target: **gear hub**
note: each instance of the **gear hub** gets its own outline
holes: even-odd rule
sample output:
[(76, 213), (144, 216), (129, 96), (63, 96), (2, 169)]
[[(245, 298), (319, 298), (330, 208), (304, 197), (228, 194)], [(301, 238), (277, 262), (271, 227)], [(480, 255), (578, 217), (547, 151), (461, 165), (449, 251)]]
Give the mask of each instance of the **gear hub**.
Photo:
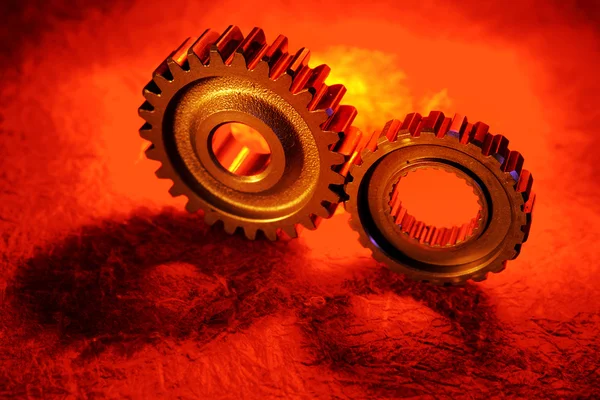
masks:
[(188, 197), (186, 209), (191, 212), (202, 210), (208, 225), (221, 220), (227, 233), (241, 229), (249, 239), (254, 239), (259, 231), (273, 241), (281, 231), (292, 237), (297, 237), (299, 225), (315, 230), (320, 218), (329, 218), (342, 198), (344, 178), (340, 171), (346, 160), (336, 148), (340, 139), (349, 130), (356, 113), (355, 107), (339, 105), (345, 92), (345, 86), (324, 84), (330, 70), (325, 64), (312, 69), (308, 65), (310, 52), (304, 48), (289, 54), (287, 37), (279, 35), (272, 44), (267, 44), (263, 31), (256, 27), (245, 37), (237, 26), (230, 26), (221, 34), (208, 30), (197, 39), (189, 38), (154, 70), (152, 79), (143, 90), (146, 101), (139, 109), (139, 114), (146, 121), (139, 134), (152, 143), (146, 152), (147, 157), (163, 163), (156, 173), (158, 177), (172, 180), (171, 195)]
[[(508, 141), (504, 136), (491, 134), (487, 125), (480, 122), (473, 124), (460, 114), (448, 119), (442, 112), (431, 112), (426, 118), (416, 113), (407, 115), (403, 121), (390, 120), (381, 131), (369, 136), (348, 136), (340, 146), (351, 157), (342, 171), (349, 172), (348, 179), (346, 208), (351, 214), (351, 225), (359, 234), (361, 243), (372, 251), (375, 259), (387, 265), (394, 271), (403, 273), (416, 280), (442, 284), (462, 283), (469, 279), (484, 280), (489, 272), (498, 272), (504, 269), (507, 261), (517, 257), (530, 229), (535, 196), (532, 190), (533, 179), (531, 173), (523, 168), (524, 159), (519, 152), (509, 150)], [(454, 173), (465, 180), (473, 189), (479, 200), (480, 210), (474, 218), (460, 226), (440, 227), (428, 225), (414, 218), (402, 204), (398, 183), (407, 173), (424, 168), (438, 168)]]

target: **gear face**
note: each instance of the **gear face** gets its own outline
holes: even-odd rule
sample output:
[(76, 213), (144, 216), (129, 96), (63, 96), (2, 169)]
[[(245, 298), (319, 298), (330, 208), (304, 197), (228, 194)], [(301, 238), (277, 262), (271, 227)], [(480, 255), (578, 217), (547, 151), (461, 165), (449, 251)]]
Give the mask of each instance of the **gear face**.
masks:
[[(297, 237), (299, 225), (315, 230), (320, 218), (330, 218), (341, 199), (344, 178), (338, 171), (345, 161), (344, 156), (333, 149), (357, 115), (354, 107), (339, 104), (346, 90), (342, 85), (327, 86), (324, 82), (329, 73), (327, 65), (308, 68), (310, 52), (304, 48), (293, 54), (288, 52), (288, 39), (281, 35), (269, 46), (262, 30), (256, 27), (245, 38), (238, 27), (230, 26), (221, 34), (208, 30), (197, 40), (189, 38), (154, 71), (153, 78), (143, 91), (146, 102), (139, 108), (139, 114), (146, 121), (139, 134), (152, 143), (146, 152), (148, 158), (160, 161), (163, 165), (155, 172), (158, 177), (172, 180), (171, 195), (188, 197), (186, 208), (189, 212), (204, 211), (204, 219), (209, 225), (221, 220), (228, 234), (241, 228), (249, 239), (254, 239), (259, 231), (274, 241), (279, 231), (291, 237)], [(242, 124), (251, 130), (259, 132), (268, 149), (268, 154), (236, 141), (233, 132), (217, 137), (218, 129), (231, 123)]]
[[(415, 280), (447, 285), (463, 283), (469, 279), (480, 281), (486, 279), (488, 272), (499, 272), (504, 269), (507, 261), (517, 257), (523, 244), (527, 239), (531, 224), (535, 195), (532, 191), (533, 179), (531, 173), (523, 168), (523, 158), (519, 152), (509, 150), (505, 136), (489, 134), (487, 125), (480, 122), (473, 124), (460, 114), (448, 119), (442, 112), (431, 112), (426, 118), (416, 113), (407, 115), (403, 121), (393, 120), (388, 122), (381, 132), (354, 141), (354, 164), (347, 163), (344, 170), (349, 170), (346, 207), (351, 215), (351, 227), (359, 233), (361, 243), (371, 250), (375, 259), (387, 265), (394, 271), (403, 273)], [(462, 225), (449, 228), (438, 228), (416, 220), (402, 205), (397, 188), (401, 178), (410, 172), (422, 168), (437, 168), (452, 172), (467, 181), (479, 199), (480, 211), (472, 220)]]

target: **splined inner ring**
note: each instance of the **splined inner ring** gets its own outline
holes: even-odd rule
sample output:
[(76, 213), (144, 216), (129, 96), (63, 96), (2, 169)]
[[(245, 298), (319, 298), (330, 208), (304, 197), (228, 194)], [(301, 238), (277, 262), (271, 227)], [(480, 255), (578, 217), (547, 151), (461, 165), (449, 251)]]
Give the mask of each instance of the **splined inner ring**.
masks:
[[(240, 218), (267, 220), (279, 220), (292, 214), (310, 201), (319, 179), (319, 152), (309, 126), (291, 103), (278, 94), (271, 88), (241, 76), (216, 76), (193, 82), (180, 90), (168, 106), (163, 126), (163, 140), (173, 164), (188, 186), (216, 209)], [(211, 150), (212, 134), (218, 126), (230, 122), (241, 122), (260, 132), (267, 142), (271, 150), (271, 161), (265, 170), (254, 176), (238, 176), (230, 173), (223, 168)], [(266, 81), (265, 85), (276, 84)]]
[[(465, 151), (438, 145), (429, 145), (407, 144), (406, 146), (392, 151), (381, 157), (365, 175), (359, 188), (357, 200), (360, 219), (372, 242), (378, 246), (388, 257), (412, 269), (435, 273), (453, 273), (479, 269), (491, 262), (502, 249), (502, 245), (507, 235), (512, 217), (509, 199), (498, 176), (488, 167), (469, 155)], [(433, 247), (414, 240), (404, 233), (394, 220), (389, 211), (390, 194), (399, 178), (416, 167), (428, 167), (439, 166), (452, 171), (469, 180), (470, 184), (479, 192), (482, 205), (482, 219), (478, 231), (473, 233), (471, 239), (450, 247)]]
[[(442, 163), (430, 162), (413, 163), (409, 171), (404, 168), (404, 173), (392, 187), (392, 191), (389, 196), (389, 211), (394, 222), (405, 236), (423, 245), (434, 247), (441, 247), (458, 246), (475, 237), (481, 232), (488, 214), (486, 198), (479, 184), (461, 170)], [(415, 218), (403, 204), (403, 195), (400, 185), (401, 180), (410, 174), (422, 169), (430, 169), (443, 170), (455, 176), (465, 183), (477, 197), (478, 209), (476, 215), (464, 223), (459, 225), (455, 224), (449, 227), (442, 227), (432, 224), (427, 224)]]

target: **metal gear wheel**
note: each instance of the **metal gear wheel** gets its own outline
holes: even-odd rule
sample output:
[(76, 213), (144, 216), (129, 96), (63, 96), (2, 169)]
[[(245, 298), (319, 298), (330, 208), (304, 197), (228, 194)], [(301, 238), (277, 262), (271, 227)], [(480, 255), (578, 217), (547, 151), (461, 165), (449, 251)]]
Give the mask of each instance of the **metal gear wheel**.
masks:
[[(320, 218), (330, 218), (341, 199), (344, 177), (338, 172), (346, 158), (333, 149), (356, 116), (356, 108), (339, 104), (346, 90), (342, 85), (327, 86), (324, 82), (329, 73), (329, 67), (321, 65), (313, 69), (308, 67), (310, 52), (304, 48), (293, 54), (288, 52), (288, 39), (280, 34), (272, 44), (267, 44), (263, 31), (256, 27), (245, 38), (237, 26), (230, 26), (221, 34), (207, 29), (197, 40), (189, 38), (154, 71), (152, 79), (142, 92), (147, 101), (139, 108), (139, 114), (146, 121), (139, 134), (152, 143), (146, 152), (147, 157), (163, 164), (155, 173), (159, 178), (172, 179), (171, 195), (188, 197), (186, 209), (191, 212), (203, 210), (205, 220), (209, 225), (221, 220), (228, 234), (241, 229), (249, 239), (254, 239), (259, 231), (273, 241), (281, 231), (292, 237), (297, 237), (299, 225), (315, 230)], [(237, 167), (246, 162), (245, 171), (255, 173), (239, 175), (224, 167), (218, 154), (236, 152), (240, 148), (229, 136), (221, 141), (219, 148), (214, 148), (215, 132), (220, 126), (233, 122), (241, 123), (259, 132), (270, 149), (269, 162), (261, 168), (254, 168), (252, 164), (265, 157), (244, 147), (245, 157), (240, 163), (239, 153), (234, 157)]]
[[(447, 285), (463, 283), (469, 279), (480, 281), (486, 279), (488, 272), (500, 272), (505, 268), (507, 261), (516, 258), (529, 233), (535, 196), (532, 190), (533, 179), (531, 173), (523, 168), (524, 159), (519, 152), (508, 150), (508, 140), (504, 136), (491, 134), (487, 125), (481, 122), (469, 123), (467, 118), (459, 115), (449, 118), (440, 112), (431, 112), (425, 119), (418, 113), (409, 114), (403, 121), (395, 120), (389, 121), (382, 130), (370, 136), (352, 135), (345, 138), (346, 143), (339, 146), (346, 149), (346, 154), (354, 153), (344, 170), (349, 172), (346, 189), (349, 197), (344, 205), (351, 215), (350, 226), (359, 233), (361, 243), (372, 251), (374, 258), (394, 271), (403, 273), (415, 280)], [(401, 178), (410, 172), (421, 168), (437, 168), (452, 172), (467, 181), (479, 198), (480, 212), (468, 223), (450, 228), (438, 228), (418, 221), (402, 206), (397, 188)]]

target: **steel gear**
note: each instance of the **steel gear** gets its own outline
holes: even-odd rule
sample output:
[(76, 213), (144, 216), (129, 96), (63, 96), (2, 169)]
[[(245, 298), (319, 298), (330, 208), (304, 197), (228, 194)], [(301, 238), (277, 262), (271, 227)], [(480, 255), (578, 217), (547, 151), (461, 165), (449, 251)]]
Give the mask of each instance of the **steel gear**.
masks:
[[(280, 35), (269, 45), (262, 30), (256, 27), (245, 38), (238, 27), (230, 26), (221, 35), (208, 29), (197, 39), (189, 38), (154, 71), (152, 81), (142, 90), (147, 101), (139, 108), (139, 114), (146, 121), (139, 134), (152, 143), (146, 152), (148, 158), (162, 162), (162, 166), (155, 172), (158, 177), (172, 180), (171, 195), (188, 197), (186, 208), (190, 213), (203, 209), (207, 224), (223, 221), (225, 230), (230, 234), (241, 228), (249, 239), (254, 239), (259, 231), (273, 241), (281, 230), (291, 237), (297, 237), (299, 225), (315, 230), (320, 218), (330, 218), (340, 200), (344, 177), (335, 171), (345, 162), (343, 155), (331, 150), (356, 117), (356, 108), (339, 104), (346, 90), (343, 85), (328, 86), (324, 82), (330, 71), (329, 66), (321, 65), (313, 69), (308, 67), (310, 52), (305, 47), (294, 53), (288, 53), (288, 39)], [(270, 161), (264, 170), (253, 176), (239, 176), (227, 170), (220, 164), (211, 145), (211, 138), (218, 127), (231, 122), (242, 123), (261, 133), (271, 150)]]
[[(480, 281), (486, 279), (488, 272), (499, 272), (505, 268), (507, 261), (516, 258), (528, 236), (531, 224), (535, 195), (532, 191), (533, 177), (523, 166), (524, 159), (519, 152), (509, 150), (507, 137), (490, 134), (488, 125), (480, 122), (473, 124), (468, 122), (467, 118), (459, 115), (449, 118), (440, 112), (431, 112), (425, 119), (418, 113), (409, 114), (403, 121), (390, 120), (381, 131), (364, 137), (358, 132), (347, 136), (339, 146), (351, 158), (341, 171), (349, 172), (346, 189), (349, 197), (345, 204), (351, 215), (351, 227), (359, 233), (361, 243), (371, 250), (375, 259), (415, 280), (447, 285), (463, 283), (469, 279)], [(481, 210), (470, 222), (450, 228), (438, 228), (418, 221), (402, 206), (397, 188), (398, 181), (412, 170), (434, 167), (454, 172), (472, 186), (479, 199)]]

